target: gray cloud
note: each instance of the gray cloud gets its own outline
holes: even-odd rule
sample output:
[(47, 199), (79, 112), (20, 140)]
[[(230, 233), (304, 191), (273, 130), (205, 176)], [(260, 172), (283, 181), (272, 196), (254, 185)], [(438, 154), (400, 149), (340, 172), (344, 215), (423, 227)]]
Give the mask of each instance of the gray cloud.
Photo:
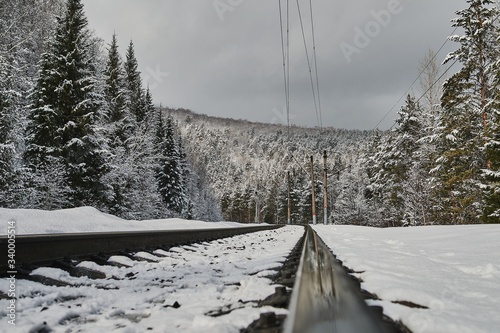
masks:
[[(108, 42), (116, 30), (123, 55), (130, 38), (134, 41), (141, 71), (153, 89), (154, 102), (168, 106), (190, 108), (196, 112), (217, 116), (246, 119), (263, 122), (277, 121), (276, 111), (284, 108), (284, 95), (278, 1), (260, 0), (216, 0), (233, 10), (222, 12), (215, 9), (213, 0), (147, 0), (84, 0), (89, 23), (99, 36)], [(455, 11), (466, 6), (465, 1), (447, 0), (399, 0), (398, 14), (391, 14), (389, 22), (377, 20), (373, 13), (388, 10), (389, 4), (395, 4), (398, 0), (319, 0), (313, 2), (323, 116), (323, 125), (344, 128), (372, 129), (417, 77), (418, 62), (430, 48), (437, 50), (452, 30), (450, 23)], [(307, 65), (297, 13), (296, 1), (290, 0), (291, 37), (290, 54), (290, 75), (291, 110), (294, 125), (317, 126)], [(352, 54), (349, 62), (340, 46), (344, 43), (355, 46), (356, 31), (372, 28), (369, 45)], [(300, 0), (308, 42), (311, 48), (309, 9), (309, 1)], [(450, 42), (439, 55), (439, 62), (456, 46)], [(396, 116), (397, 107), (380, 127), (388, 128)], [(413, 93), (419, 94), (417, 85)]]

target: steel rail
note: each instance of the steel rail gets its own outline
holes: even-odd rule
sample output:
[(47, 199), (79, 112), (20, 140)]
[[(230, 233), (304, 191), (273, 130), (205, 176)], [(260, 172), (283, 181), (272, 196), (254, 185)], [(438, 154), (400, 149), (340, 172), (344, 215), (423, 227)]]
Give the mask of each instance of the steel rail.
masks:
[[(280, 228), (280, 225), (257, 226), (234, 228), (195, 229), (185, 230), (159, 231), (124, 232), (113, 232), (66, 234), (32, 235), (15, 236), (15, 259), (16, 265), (46, 262), (62, 259), (68, 257), (83, 257), (100, 253), (109, 253), (127, 250), (142, 249), (157, 246), (172, 246), (178, 244), (223, 238), (259, 231)], [(7, 268), (8, 236), (1, 236), (0, 241), (0, 263), (1, 273)]]
[(284, 332), (289, 333), (309, 332), (314, 333), (331, 332), (354, 333), (381, 333), (385, 332), (381, 324), (372, 313), (360, 295), (359, 291), (325, 244), (308, 225), (307, 233), (298, 270), (290, 302), (289, 313), (285, 323)]

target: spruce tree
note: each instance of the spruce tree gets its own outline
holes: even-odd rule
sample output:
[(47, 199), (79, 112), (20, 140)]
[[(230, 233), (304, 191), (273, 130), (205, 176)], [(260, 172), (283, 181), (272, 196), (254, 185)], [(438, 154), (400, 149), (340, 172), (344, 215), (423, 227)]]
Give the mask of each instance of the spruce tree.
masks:
[(405, 106), (399, 111), (399, 117), (396, 121), (396, 127), (381, 140), (378, 146), (378, 150), (370, 162), (369, 173), (371, 183), (366, 194), (372, 204), (376, 204), (384, 223), (389, 226), (429, 224), (429, 216), (430, 204), (427, 199), (430, 189), (426, 166), (422, 160), (422, 144), (419, 140), (423, 134), (423, 112), (420, 106), (416, 103), (414, 98), (408, 95)]
[[(193, 176), (192, 171), (187, 160), (187, 155), (185, 151), (181, 134), (177, 132), (175, 136), (176, 138), (178, 157), (179, 171), (181, 180), (180, 183), (180, 199), (182, 210), (182, 217), (186, 218), (193, 215), (193, 206), (191, 198), (194, 194), (188, 190), (189, 184), (193, 180)], [(177, 129), (177, 126), (174, 127)]]
[(403, 200), (403, 217), (402, 221), (404, 225), (419, 225), (431, 223), (431, 218), (432, 202), (430, 199), (431, 193), (431, 183), (429, 175), (429, 161), (427, 158), (428, 146), (420, 139), (426, 135), (425, 128), (428, 114), (422, 108), (415, 100), (412, 96), (408, 95), (405, 106), (400, 109), (399, 118), (396, 122), (398, 126), (395, 131), (396, 135), (396, 139), (393, 143), (393, 151), (392, 155), (397, 159), (396, 163), (398, 171), (393, 179), (396, 182), (400, 184), (401, 196)]
[[(52, 164), (61, 165), (64, 173), (62, 182), (70, 189), (69, 205), (96, 205), (101, 201), (104, 188), (101, 182), (101, 177), (106, 171), (106, 164), (100, 148), (100, 144), (95, 135), (95, 123), (99, 106), (99, 100), (95, 90), (96, 69), (94, 63), (92, 45), (93, 41), (87, 27), (88, 23), (80, 0), (67, 0), (63, 16), (59, 18), (56, 33), (41, 61), (39, 77), (33, 96), (33, 106), (31, 110), (26, 152), (25, 157), (28, 164), (33, 169), (49, 173)], [(66, 198), (60, 197), (61, 205), (65, 207)]]
[(13, 190), (15, 186), (16, 178), (16, 174), (14, 165), (15, 145), (13, 134), (13, 129), (15, 121), (13, 104), (15, 99), (14, 95), (9, 87), (10, 75), (7, 64), (4, 57), (0, 53), (0, 207), (8, 207), (12, 205), (13, 201)]
[(145, 95), (142, 86), (142, 82), (138, 68), (138, 63), (135, 54), (134, 45), (131, 40), (126, 52), (125, 71), (126, 77), (127, 99), (127, 105), (130, 111), (135, 117), (136, 122), (140, 125), (146, 119), (145, 100)]
[(464, 36), (451, 36), (450, 39), (460, 44), (459, 49), (449, 54), (444, 63), (454, 60), (460, 61), (464, 67), (444, 83), (441, 102), (443, 111), (440, 127), (442, 129), (440, 149), (440, 156), (435, 170), (438, 181), (437, 193), (442, 203), (440, 218), (449, 223), (478, 223), (484, 206), (484, 188), (489, 185), (484, 183), (483, 170), (491, 170), (492, 166), (487, 152), (491, 135), (489, 134), (495, 121), (495, 99), (498, 95), (494, 81), (497, 71), (500, 52), (498, 47), (499, 29), (495, 22), (499, 12), (493, 0), (467, 0), (469, 8), (456, 12), (460, 16), (453, 21), (453, 26), (463, 28)]
[(54, 14), (60, 12), (62, 0), (35, 1), (17, 0), (0, 1), (0, 92), (1, 116), (3, 138), (7, 140), (2, 143), (1, 153), (3, 164), (0, 178), (8, 181), (8, 191), (0, 194), (11, 207), (19, 207), (31, 203), (24, 190), (25, 182), (33, 178), (25, 168), (22, 168), (22, 159), (26, 121), (30, 102), (30, 96), (36, 80), (36, 75), (39, 69), (38, 64), (41, 54), (45, 49), (47, 39), (52, 34), (54, 26)]
[(135, 122), (126, 105), (126, 98), (125, 75), (122, 61), (118, 51), (118, 45), (116, 34), (113, 34), (108, 50), (106, 66), (104, 70), (104, 118), (103, 122), (107, 133), (107, 140), (111, 156), (110, 159), (111, 168), (109, 173), (105, 176), (105, 181), (111, 188), (110, 194), (106, 201), (109, 212), (120, 217), (130, 217), (126, 214), (132, 210), (133, 202), (130, 191), (131, 173), (127, 163), (129, 163), (128, 156), (130, 153), (130, 140), (134, 133), (135, 126)]
[(160, 110), (156, 139), (156, 144), (159, 149), (158, 154), (158, 167), (157, 176), (158, 190), (162, 200), (168, 209), (180, 215), (185, 207), (185, 202), (183, 196), (183, 177), (181, 168), (178, 148), (175, 137), (173, 119), (169, 116), (165, 125), (163, 125), (162, 115)]
[(131, 120), (126, 108), (126, 101), (125, 78), (122, 61), (118, 51), (118, 46), (116, 34), (113, 34), (111, 43), (108, 50), (108, 57), (104, 74), (105, 78), (105, 95), (106, 109), (105, 113), (107, 122), (111, 124), (112, 130), (110, 133), (112, 142), (110, 146), (123, 145), (130, 135), (131, 130)]

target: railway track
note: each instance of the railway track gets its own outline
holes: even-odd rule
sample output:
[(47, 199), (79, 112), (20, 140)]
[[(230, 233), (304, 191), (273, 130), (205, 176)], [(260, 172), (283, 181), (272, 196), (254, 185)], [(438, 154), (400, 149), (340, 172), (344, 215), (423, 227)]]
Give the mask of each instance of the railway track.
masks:
[[(16, 242), (17, 273), (17, 319), (25, 324), (22, 331), (37, 332), (51, 332), (51, 327), (70, 332), (100, 330), (160, 331), (165, 332), (231, 331), (268, 333), (281, 332), (360, 332), (375, 333), (402, 332), (382, 319), (380, 311), (377, 317), (361, 298), (359, 289), (322, 241), (309, 226), (304, 234), (303, 227), (260, 226), (247, 228), (195, 230), (170, 232), (108, 233), (89, 235), (58, 235), (17, 237)], [(0, 302), (10, 301), (4, 289), (9, 286), (6, 278), (0, 281)], [(8, 313), (0, 308), (0, 332), (4, 328)], [(1, 252), (6, 253), (8, 238), (0, 238)]]
[(306, 233), (300, 249), (300, 261), (294, 271), (295, 276), (292, 293), (287, 307), (289, 312), (285, 319), (280, 323), (272, 313), (262, 314), (260, 319), (253, 324), (254, 329), (245, 332), (274, 333), (361, 333), (411, 333), (405, 326), (383, 315), (383, 309), (379, 307), (368, 306), (364, 299), (373, 296), (368, 294), (364, 295), (359, 283), (355, 278), (348, 274), (348, 269), (337, 260), (322, 240), (310, 226), (306, 226)]
[[(157, 233), (127, 233), (123, 239), (114, 234), (17, 237), (16, 243), (22, 265), (16, 266), (15, 297), (15, 327), (7, 324), (10, 313), (6, 310), (12, 300), (8, 293), (10, 279), (0, 279), (0, 332), (46, 332), (115, 331), (126, 330), (138, 332), (198, 332), (204, 327), (211, 327), (208, 331), (239, 330), (259, 318), (260, 313), (272, 311), (283, 317), (286, 313), (281, 296), (289, 294), (291, 289), (282, 286), (293, 285), (292, 273), (281, 271), (289, 253), (304, 234), (303, 227), (298, 226), (282, 228), (274, 226), (201, 231), (171, 232), (161, 236)], [(68, 249), (61, 244), (71, 244)], [(90, 248), (82, 243), (91, 244)], [(54, 249), (63, 248), (63, 252)]]
[(284, 332), (289, 333), (311, 332), (374, 333), (384, 333), (392, 330), (386, 327), (373, 313), (362, 298), (358, 288), (350, 279), (342, 266), (335, 258), (328, 248), (312, 229), (308, 227), (300, 263), (289, 309), (290, 313), (286, 322)]
[[(237, 228), (198, 229), (186, 230), (129, 232), (112, 232), (69, 234), (34, 235), (16, 236), (15, 241), (15, 258), (16, 266), (38, 264), (45, 264), (65, 258), (83, 258), (102, 253), (110, 253), (158, 247), (170, 247), (176, 245), (186, 244), (209, 240), (224, 238), (256, 231), (277, 229), (281, 226), (257, 226)], [(2, 272), (7, 271), (9, 238), (3, 235), (0, 239), (0, 268)]]

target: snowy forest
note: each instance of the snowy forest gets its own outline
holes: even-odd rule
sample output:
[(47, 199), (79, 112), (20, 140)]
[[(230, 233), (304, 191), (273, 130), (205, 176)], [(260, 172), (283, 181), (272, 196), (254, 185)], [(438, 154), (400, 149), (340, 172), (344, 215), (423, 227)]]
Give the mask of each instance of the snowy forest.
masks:
[(121, 56), (117, 35), (111, 36), (108, 43), (96, 37), (89, 28), (81, 0), (2, 0), (0, 6), (0, 207), (54, 209), (82, 206), (93, 206), (105, 212), (129, 219), (176, 217), (213, 221), (222, 219), (240, 222), (259, 222), (286, 223), (288, 207), (288, 173), (290, 177), (291, 220), (294, 224), (312, 222), (312, 188), (310, 157), (314, 158), (315, 205), (319, 223), (323, 222), (323, 151), (327, 154), (327, 195), (329, 223), (366, 225), (383, 227), (440, 224), (500, 223), (500, 46), (499, 10), (491, 0), (466, 0), (467, 8), (459, 11), (452, 24), (462, 34), (450, 37), (457, 48), (445, 60), (443, 65), (460, 63), (460, 71), (446, 76), (431, 50), (419, 63), (421, 93), (408, 95), (391, 129), (368, 131), (274, 125), (205, 116), (186, 110), (155, 106), (150, 90), (143, 85), (131, 40)]
[(149, 89), (143, 87), (132, 40), (127, 46), (124, 59), (120, 54), (116, 34), (107, 45), (90, 31), (81, 0), (49, 0), (45, 1), (7, 0), (0, 3), (0, 190), (0, 206), (12, 208), (56, 209), (80, 206), (92, 206), (104, 211), (124, 218), (141, 219), (179, 216), (190, 219), (219, 220), (222, 215), (213, 195), (187, 164), (180, 136), (171, 119), (164, 119), (160, 108), (155, 107)]

